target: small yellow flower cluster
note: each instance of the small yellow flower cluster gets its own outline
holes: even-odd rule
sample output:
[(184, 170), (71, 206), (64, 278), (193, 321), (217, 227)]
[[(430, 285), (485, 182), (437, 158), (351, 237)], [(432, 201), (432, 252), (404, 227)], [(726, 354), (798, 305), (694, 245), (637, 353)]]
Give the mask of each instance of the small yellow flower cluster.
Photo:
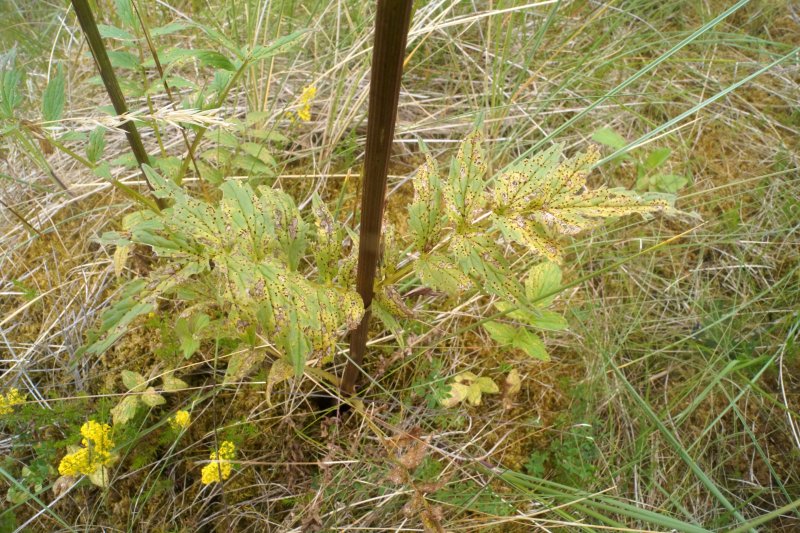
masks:
[[(317, 91), (316, 87), (312, 86), (305, 86), (299, 100), (300, 107), (296, 112), (296, 117), (302, 121), (307, 122), (311, 119), (311, 102), (315, 96)], [(294, 116), (291, 116), (291, 119), (294, 123)]]
[(114, 459), (111, 453), (114, 443), (110, 437), (111, 427), (107, 424), (103, 424), (93, 421), (88, 421), (81, 426), (82, 443), (84, 447), (64, 457), (59, 464), (59, 473), (64, 476), (81, 474), (91, 475), (101, 467), (110, 465)]
[(188, 428), (191, 421), (191, 416), (189, 412), (185, 410), (179, 410), (170, 420), (170, 426), (174, 429), (179, 430)]
[(202, 483), (206, 485), (228, 479), (232, 471), (232, 466), (231, 462), (235, 456), (235, 445), (229, 441), (223, 441), (218, 452), (212, 452), (210, 455), (211, 462), (202, 469)]
[(0, 416), (11, 414), (14, 406), (25, 403), (26, 399), (26, 395), (19, 392), (19, 390), (15, 388), (11, 388), (7, 394), (5, 395), (0, 394)]

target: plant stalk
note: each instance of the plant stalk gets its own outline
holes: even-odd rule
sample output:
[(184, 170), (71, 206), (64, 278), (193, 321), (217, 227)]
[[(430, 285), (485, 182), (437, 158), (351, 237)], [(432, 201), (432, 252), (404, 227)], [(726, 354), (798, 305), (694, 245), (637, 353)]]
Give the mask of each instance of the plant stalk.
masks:
[[(70, 0), (96, 63), (105, 87), (117, 115), (125, 115), (128, 111), (125, 99), (110, 61), (91, 9), (87, 0)], [(128, 120), (119, 125), (125, 132), (132, 151), (140, 168), (144, 165), (149, 163), (149, 157), (145, 149), (140, 135), (134, 121)], [(151, 191), (155, 189), (142, 171), (144, 179)], [(157, 203), (162, 206), (159, 199)]]
[(380, 242), (388, 166), (394, 132), (407, 35), (411, 16), (412, 0), (378, 0), (370, 86), (363, 189), (362, 193), (359, 252), (356, 282), (356, 288), (364, 303), (365, 312), (359, 325), (350, 335), (350, 355), (342, 379), (340, 390), (343, 396), (351, 396), (355, 391), (355, 386), (365, 352), (369, 326), (370, 308), (374, 293), (374, 283), (380, 251)]

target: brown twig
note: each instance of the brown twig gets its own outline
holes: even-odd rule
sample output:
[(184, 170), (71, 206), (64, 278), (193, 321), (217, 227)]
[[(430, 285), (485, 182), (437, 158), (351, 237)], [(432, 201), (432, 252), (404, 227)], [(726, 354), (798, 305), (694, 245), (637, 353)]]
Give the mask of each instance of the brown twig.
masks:
[(359, 325), (350, 335), (350, 356), (343, 375), (340, 388), (343, 395), (352, 395), (366, 348), (374, 282), (379, 254), (380, 239), (389, 159), (393, 139), (406, 40), (411, 16), (412, 0), (379, 0), (377, 10), (370, 87), (363, 190), (361, 206), (360, 239), (356, 286), (365, 306), (365, 313)]
[[(100, 34), (90, 6), (87, 0), (71, 0), (72, 5), (96, 63), (105, 87), (117, 115), (125, 115), (129, 111), (124, 97)], [(119, 125), (125, 132), (132, 151), (140, 167), (149, 163), (149, 158), (135, 124), (132, 120), (128, 120)], [(144, 179), (151, 191), (155, 189), (143, 173)], [(162, 207), (162, 202), (157, 200), (158, 205)]]

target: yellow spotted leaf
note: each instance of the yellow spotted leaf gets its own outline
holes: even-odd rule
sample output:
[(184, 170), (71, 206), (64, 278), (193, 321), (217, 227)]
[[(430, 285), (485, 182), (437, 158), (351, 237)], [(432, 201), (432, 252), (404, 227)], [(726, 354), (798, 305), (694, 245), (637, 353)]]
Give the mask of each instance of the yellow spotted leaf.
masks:
[(272, 406), (271, 396), (274, 386), (295, 376), (295, 372), (293, 366), (280, 358), (274, 362), (269, 371), (267, 379), (266, 390), (267, 405)]

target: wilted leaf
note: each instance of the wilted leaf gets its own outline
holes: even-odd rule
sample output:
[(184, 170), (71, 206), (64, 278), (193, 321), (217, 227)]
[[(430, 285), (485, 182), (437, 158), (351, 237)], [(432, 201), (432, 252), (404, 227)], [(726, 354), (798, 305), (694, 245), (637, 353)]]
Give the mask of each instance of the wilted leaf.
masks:
[(60, 476), (54, 481), (52, 488), (54, 498), (58, 498), (64, 493), (72, 487), (76, 481), (76, 476)]
[(295, 374), (292, 365), (281, 359), (277, 359), (272, 365), (268, 374), (266, 388), (266, 394), (267, 404), (271, 407), (271, 394), (274, 386), (283, 381), (293, 378)]
[(104, 466), (100, 466), (97, 470), (88, 476), (89, 480), (95, 485), (101, 488), (105, 488), (109, 486), (110, 480), (110, 472), (108, 468)]
[(519, 373), (516, 369), (512, 369), (508, 374), (505, 380), (505, 395), (511, 396), (517, 394), (521, 389), (521, 378)]
[(499, 392), (499, 388), (491, 378), (476, 376), (474, 373), (466, 371), (455, 376), (453, 381), (450, 385), (450, 397), (440, 400), (440, 404), (445, 407), (452, 407), (466, 400), (471, 405), (476, 406), (481, 404), (483, 394), (495, 394)]
[(183, 390), (189, 388), (188, 384), (184, 381), (175, 377), (171, 372), (164, 375), (162, 379), (163, 383), (162, 389), (166, 392), (173, 392)]
[(124, 269), (130, 250), (130, 245), (124, 245), (120, 246), (118, 245), (115, 250), (113, 257), (113, 263), (115, 275), (120, 276)]
[(115, 407), (111, 409), (112, 418), (114, 425), (124, 425), (136, 415), (136, 412), (140, 404), (139, 398), (134, 395), (130, 395), (124, 397)]
[(483, 179), (486, 167), (481, 146), (481, 134), (475, 131), (463, 141), (456, 156), (452, 161), (448, 180), (443, 189), (445, 203), (452, 218), (459, 224), (469, 224), (476, 213), (483, 207), (485, 200), (483, 193), (485, 185)]
[(159, 405), (163, 405), (166, 401), (162, 395), (157, 393), (153, 387), (149, 387), (141, 396), (140, 398), (142, 402), (150, 407), (155, 407)]
[(455, 265), (445, 256), (437, 254), (432, 254), (428, 256), (420, 258), (414, 265), (416, 272), (423, 284), (430, 287), (444, 292), (450, 295), (458, 295), (469, 289), (471, 285), (470, 279)]
[(478, 377), (473, 383), (474, 386), (483, 393), (491, 394), (498, 393), (499, 389), (497, 385), (491, 378), (485, 377)]
[(558, 234), (573, 235), (598, 225), (602, 219), (637, 213), (644, 214), (669, 208), (669, 203), (663, 198), (642, 197), (628, 190), (600, 188), (591, 191), (585, 188), (587, 174), (599, 158), (599, 152), (594, 148), (568, 159), (557, 165), (558, 149), (554, 148), (533, 159), (524, 161), (499, 177), (495, 190), (495, 203), (492, 220), (508, 240), (514, 241), (554, 261), (560, 258), (558, 244), (553, 236)]
[(440, 404), (444, 407), (448, 408), (453, 407), (461, 403), (466, 398), (469, 391), (469, 386), (461, 383), (450, 383), (449, 397), (440, 400)]
[(504, 212), (517, 213), (522, 211), (534, 200), (541, 182), (557, 166), (561, 151), (560, 145), (555, 145), (549, 149), (519, 163), (499, 175), (493, 191), (494, 197), (495, 209)]
[(229, 360), (225, 376), (223, 380), (223, 384), (228, 384), (241, 381), (244, 378), (259, 364), (265, 359), (264, 353), (257, 350), (247, 349), (245, 351), (233, 354)]
[(127, 370), (123, 370), (121, 373), (123, 383), (130, 392), (140, 392), (145, 390), (146, 386), (146, 379), (141, 374)]
[(545, 232), (543, 227), (532, 220), (519, 216), (510, 217), (493, 214), (491, 218), (494, 224), (501, 232), (507, 240), (518, 243), (533, 252), (542, 255), (552, 261), (561, 261), (561, 252), (557, 241), (553, 239)]

